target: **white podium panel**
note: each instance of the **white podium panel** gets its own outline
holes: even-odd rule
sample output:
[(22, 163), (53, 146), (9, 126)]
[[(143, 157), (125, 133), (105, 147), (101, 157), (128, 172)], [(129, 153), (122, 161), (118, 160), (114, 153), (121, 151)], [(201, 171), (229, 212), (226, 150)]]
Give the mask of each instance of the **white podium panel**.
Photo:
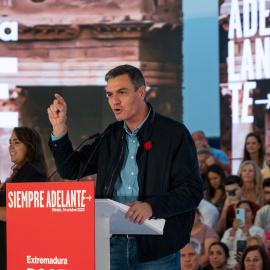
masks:
[(165, 220), (161, 219), (155, 220), (156, 219), (146, 220), (143, 225), (136, 224), (127, 219), (124, 218), (129, 206), (119, 203), (109, 199), (95, 199), (95, 234), (96, 266), (96, 270), (110, 270), (110, 238), (112, 234), (118, 234), (159, 235), (163, 235), (163, 229), (165, 224)]

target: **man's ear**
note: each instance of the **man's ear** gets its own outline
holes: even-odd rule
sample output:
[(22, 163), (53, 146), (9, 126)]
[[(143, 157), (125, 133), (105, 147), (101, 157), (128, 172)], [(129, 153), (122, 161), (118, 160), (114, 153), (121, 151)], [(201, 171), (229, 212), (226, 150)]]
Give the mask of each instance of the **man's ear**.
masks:
[(144, 99), (146, 95), (146, 87), (145, 86), (141, 86), (138, 90), (141, 97)]

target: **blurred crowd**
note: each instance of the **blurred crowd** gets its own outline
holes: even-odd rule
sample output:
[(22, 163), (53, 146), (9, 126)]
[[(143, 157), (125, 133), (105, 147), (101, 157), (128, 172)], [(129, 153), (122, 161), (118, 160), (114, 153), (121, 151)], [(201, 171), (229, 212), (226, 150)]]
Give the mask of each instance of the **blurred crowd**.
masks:
[(208, 140), (203, 131), (197, 131), (192, 134), (197, 150), (197, 156), (199, 164), (200, 173), (205, 182), (205, 187), (204, 198), (197, 209), (194, 224), (191, 233), (191, 241), (181, 251), (181, 270), (195, 270), (199, 269), (212, 270), (270, 270), (270, 264), (269, 260), (270, 252), (270, 145), (264, 146), (258, 134), (254, 133), (247, 134), (245, 141), (243, 157), (237, 175), (232, 175), (228, 157), (222, 150), (214, 148), (209, 145)]

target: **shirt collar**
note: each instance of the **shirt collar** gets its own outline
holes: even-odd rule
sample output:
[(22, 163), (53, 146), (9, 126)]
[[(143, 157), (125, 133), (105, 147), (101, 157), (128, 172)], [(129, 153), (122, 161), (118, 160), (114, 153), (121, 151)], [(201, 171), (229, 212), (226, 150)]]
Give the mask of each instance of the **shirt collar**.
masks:
[(127, 126), (125, 121), (124, 124), (124, 128), (127, 134), (131, 135), (132, 134), (136, 135), (137, 134), (139, 130), (145, 122), (149, 116), (151, 111), (152, 110), (150, 106), (147, 107), (149, 107), (149, 111), (147, 115), (140, 125), (132, 132), (131, 133)]

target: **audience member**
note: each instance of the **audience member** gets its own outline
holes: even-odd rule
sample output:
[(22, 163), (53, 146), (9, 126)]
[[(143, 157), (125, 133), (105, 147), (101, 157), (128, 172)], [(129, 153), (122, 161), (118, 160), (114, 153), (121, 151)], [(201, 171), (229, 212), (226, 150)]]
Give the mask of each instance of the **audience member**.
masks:
[(265, 168), (264, 168), (261, 170), (262, 176), (263, 179), (268, 178), (270, 177), (270, 144), (268, 144), (265, 149), (264, 157), (266, 165)]
[[(225, 186), (226, 198), (224, 205), (219, 211), (220, 213), (219, 219), (217, 225), (217, 231), (220, 236), (222, 236), (225, 230), (232, 227), (232, 224), (235, 218), (235, 212), (236, 206), (238, 202), (245, 199), (243, 196), (241, 186), (242, 188), (242, 181), (240, 177), (235, 175), (231, 175), (231, 176), (226, 177), (224, 181)], [(258, 210), (259, 210), (260, 206), (252, 202), (251, 202), (253, 206), (254, 211), (254, 215), (255, 217)]]
[(264, 232), (265, 231), (261, 228), (254, 226), (252, 220), (254, 216), (254, 211), (253, 206), (251, 202), (247, 200), (243, 200), (245, 201), (241, 201), (237, 204), (237, 208), (240, 208), (245, 210), (245, 222), (243, 225), (240, 219), (234, 219), (233, 226), (227, 230), (225, 232), (221, 240), (221, 242), (223, 242), (228, 246), (230, 255), (228, 260), (228, 264), (231, 268), (232, 267), (237, 264), (237, 260), (235, 259), (237, 243), (238, 240), (245, 240), (250, 236), (257, 235), (263, 238)]
[(202, 223), (200, 219), (201, 215), (197, 207), (196, 211), (194, 223), (193, 227), (191, 231), (191, 237), (199, 241), (201, 245), (201, 250), (199, 258), (200, 265), (205, 269), (209, 269), (209, 247), (212, 243), (220, 240), (220, 239), (216, 232), (210, 227)]
[(213, 156), (213, 155), (209, 149), (204, 148), (201, 148), (197, 149), (197, 157), (199, 166), (200, 174), (205, 184), (206, 182), (206, 180), (208, 168), (211, 164), (209, 164), (209, 158)]
[[(267, 252), (267, 248), (265, 243), (262, 237), (255, 235), (253, 236), (249, 236), (246, 241), (246, 247), (253, 246), (259, 246), (263, 247)], [(238, 262), (237, 267), (233, 267), (239, 270), (241, 262), (243, 254), (243, 252), (239, 251), (238, 252), (235, 256), (236, 261)]]
[(241, 178), (243, 183), (242, 187), (243, 195), (246, 199), (258, 204), (261, 206), (263, 205), (263, 198), (261, 186), (262, 182), (262, 177), (261, 172), (259, 168), (254, 162), (250, 160), (245, 160), (241, 165), (239, 169), (238, 174)]
[(269, 254), (269, 258), (270, 256), (270, 247), (269, 243), (270, 244), (269, 240), (270, 234), (270, 229), (268, 233), (268, 234), (265, 235), (265, 242), (262, 237), (258, 236), (251, 236), (247, 238), (247, 243), (246, 245), (247, 247), (252, 246), (260, 246), (266, 250)]
[(180, 249), (188, 243), (196, 208), (199, 204), (203, 196), (203, 183), (199, 173), (194, 143), (188, 131), (184, 125), (155, 112), (151, 105), (145, 102), (146, 89), (144, 77), (138, 68), (128, 65), (121, 65), (110, 70), (104, 77), (107, 82), (106, 93), (109, 104), (118, 122), (111, 123), (103, 133), (92, 144), (83, 146), (80, 150), (74, 153), (67, 129), (67, 105), (62, 97), (56, 93), (53, 103), (48, 109), (48, 116), (53, 128), (49, 144), (60, 176), (65, 179), (73, 180), (97, 173), (98, 177), (96, 183), (95, 198), (108, 198), (131, 206), (123, 218), (128, 219), (131, 223), (142, 224), (149, 218), (166, 218), (163, 236), (137, 235), (130, 238), (124, 235), (112, 237), (110, 241), (110, 269), (119, 269), (119, 264), (126, 268), (130, 267), (139, 269), (148, 268), (167, 268), (168, 263), (174, 269), (180, 269)]
[(270, 229), (270, 178), (266, 178), (263, 182), (263, 187), (264, 199), (266, 203), (266, 205), (261, 208), (257, 213), (255, 221), (255, 225), (264, 229), (265, 233), (267, 233)]
[(201, 214), (201, 222), (210, 227), (216, 230), (219, 214), (219, 212), (217, 208), (211, 203), (207, 201), (204, 199), (202, 199), (198, 207), (199, 211)]
[(243, 160), (241, 161), (252, 160), (261, 170), (264, 166), (264, 156), (263, 145), (260, 136), (257, 134), (252, 132), (252, 133), (247, 134), (245, 141), (245, 145), (244, 149)]
[(249, 246), (244, 250), (241, 262), (241, 270), (268, 270), (270, 269), (270, 265), (269, 258), (265, 250), (265, 249), (260, 246)]
[[(38, 182), (45, 182), (47, 178), (47, 168), (45, 155), (41, 137), (39, 133), (35, 130), (31, 128), (25, 127), (15, 127), (13, 131), (9, 141), (9, 150), (11, 161), (13, 163), (11, 176), (6, 181), (1, 188), (0, 193), (0, 269), (3, 270), (7, 269), (6, 262), (6, 192), (6, 183)], [(18, 223), (19, 225), (19, 218)]]
[(266, 249), (266, 246), (264, 241), (263, 238), (257, 235), (252, 235), (254, 236), (249, 236), (246, 240), (246, 247), (253, 246), (258, 246), (258, 245)]
[(227, 155), (221, 150), (216, 148), (210, 147), (208, 143), (208, 140), (203, 131), (197, 131), (192, 133), (192, 137), (195, 143), (197, 149), (201, 148), (205, 148), (209, 150), (212, 154), (213, 155), (209, 157), (207, 161), (208, 166), (213, 165), (211, 164), (216, 164), (220, 165), (223, 169), (229, 173), (230, 173), (231, 169)]
[(206, 200), (210, 202), (218, 208), (222, 207), (224, 204), (226, 197), (224, 185), (225, 174), (223, 169), (218, 165), (214, 164), (210, 166), (209, 165), (208, 169), (206, 181), (206, 189), (204, 197)]
[(211, 244), (209, 248), (209, 257), (210, 265), (212, 266), (213, 270), (226, 270), (227, 268), (226, 266), (229, 255), (229, 250), (227, 246), (227, 245), (222, 242), (215, 242)]
[(270, 258), (270, 229), (266, 234), (265, 238), (265, 242), (266, 248), (268, 252)]
[(191, 238), (189, 243), (183, 248), (180, 250), (181, 256), (181, 270), (203, 270), (199, 263), (199, 255), (201, 250), (201, 246), (199, 242), (195, 239)]

